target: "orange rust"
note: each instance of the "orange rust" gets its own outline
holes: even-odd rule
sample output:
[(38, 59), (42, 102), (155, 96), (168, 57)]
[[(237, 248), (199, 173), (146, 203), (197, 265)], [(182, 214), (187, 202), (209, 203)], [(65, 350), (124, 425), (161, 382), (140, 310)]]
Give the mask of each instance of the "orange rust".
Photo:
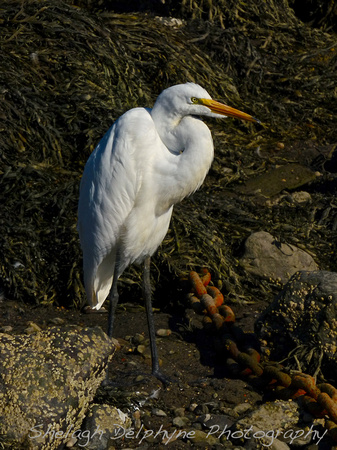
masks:
[(218, 313), (216, 313), (212, 315), (212, 321), (214, 325), (217, 330), (221, 329), (221, 326), (222, 328), (224, 322), (224, 318)]
[(337, 402), (337, 390), (335, 387), (328, 383), (321, 383), (318, 387), (321, 391), (326, 393), (331, 397), (333, 401)]
[(252, 348), (249, 348), (245, 349), (245, 352), (250, 356), (256, 360), (258, 362), (260, 362), (261, 358), (260, 354), (259, 353), (256, 349)]
[(239, 352), (237, 359), (238, 363), (243, 365), (251, 370), (255, 375), (260, 376), (262, 375), (263, 371), (262, 367), (260, 365), (256, 360), (256, 359), (244, 352)]
[(283, 372), (278, 368), (274, 366), (270, 365), (264, 367), (264, 374), (274, 379), (278, 382), (283, 386), (285, 387), (289, 387), (291, 383), (291, 377), (287, 374)]
[(194, 292), (199, 298), (203, 295), (207, 293), (206, 288), (203, 283), (198, 274), (194, 271), (193, 271), (191, 272), (190, 273), (190, 279), (192, 286), (192, 288)]
[(189, 297), (189, 301), (191, 305), (192, 305), (196, 303), (200, 304), (200, 299), (197, 297), (193, 295)]
[(204, 286), (206, 286), (210, 283), (211, 279), (211, 275), (207, 268), (202, 268), (201, 271), (202, 273), (201, 280)]
[(294, 397), (294, 395), (299, 391), (295, 388), (280, 386), (276, 386), (275, 391), (278, 397), (284, 400), (287, 400)]
[(317, 400), (318, 394), (319, 396), (320, 391), (315, 384), (315, 382), (314, 378), (306, 374), (300, 374), (293, 376), (292, 383), (292, 387), (296, 387), (303, 390), (307, 393), (313, 398)]
[(223, 294), (221, 293), (219, 289), (213, 286), (207, 286), (207, 292), (214, 300), (217, 307), (218, 307), (223, 304), (224, 300)]
[(235, 322), (235, 315), (231, 308), (229, 306), (225, 305), (221, 305), (218, 309), (220, 314), (224, 317), (226, 323), (227, 322)]
[(297, 399), (297, 398), (305, 396), (307, 394), (306, 390), (302, 389), (299, 389), (295, 392), (294, 393), (291, 398), (293, 399)]
[[(202, 269), (200, 277), (196, 272), (190, 272), (190, 278), (192, 289), (196, 296), (190, 295), (190, 303), (195, 311), (204, 313), (203, 323), (206, 329), (218, 330), (222, 329), (222, 334), (218, 333), (216, 339), (218, 343), (217, 350), (221, 352), (224, 347), (230, 356), (226, 360), (227, 366), (234, 375), (257, 376), (264, 374), (270, 379), (269, 384), (274, 383), (272, 387), (279, 397), (286, 399), (300, 397), (303, 405), (310, 413), (317, 417), (328, 415), (331, 420), (326, 420), (326, 425), (329, 430), (329, 435), (337, 441), (337, 389), (325, 382), (316, 387), (314, 378), (306, 374), (299, 374), (292, 377), (282, 371), (282, 366), (277, 366), (272, 363), (263, 368), (260, 364), (260, 355), (256, 349), (251, 347), (252, 343), (252, 333), (244, 333), (242, 329), (234, 324), (235, 316), (231, 308), (223, 304), (223, 296), (217, 288), (208, 285), (211, 280), (211, 275), (207, 269)], [(244, 351), (240, 351), (243, 347)]]
[(202, 295), (200, 300), (202, 305), (207, 311), (208, 314), (212, 316), (213, 315), (216, 313), (218, 313), (218, 310), (216, 306), (215, 305), (213, 298), (207, 294), (203, 294), (205, 295)]
[(331, 420), (332, 419), (337, 425), (337, 404), (331, 398), (327, 393), (324, 392), (319, 394), (317, 400), (320, 405), (325, 409), (326, 409), (328, 414)]
[(232, 340), (230, 339), (226, 339), (225, 341), (225, 345), (226, 349), (235, 360), (237, 360), (238, 354), (240, 353), (236, 343)]
[(320, 417), (320, 418), (325, 416), (327, 412), (321, 404), (319, 404), (316, 400), (311, 397), (307, 395), (304, 395), (301, 400), (302, 400), (302, 404), (307, 411), (316, 417)]

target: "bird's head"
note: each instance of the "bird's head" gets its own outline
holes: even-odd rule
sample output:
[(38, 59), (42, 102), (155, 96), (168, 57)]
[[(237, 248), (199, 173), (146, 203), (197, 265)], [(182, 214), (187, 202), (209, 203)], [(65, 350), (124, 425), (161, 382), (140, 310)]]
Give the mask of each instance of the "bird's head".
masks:
[(173, 86), (166, 89), (160, 94), (153, 108), (154, 111), (157, 108), (164, 108), (168, 114), (172, 114), (180, 116), (192, 115), (213, 117), (216, 118), (233, 117), (248, 121), (256, 122), (260, 122), (259, 120), (250, 115), (229, 106), (214, 100), (211, 97), (205, 89), (198, 85), (193, 83), (186, 83)]

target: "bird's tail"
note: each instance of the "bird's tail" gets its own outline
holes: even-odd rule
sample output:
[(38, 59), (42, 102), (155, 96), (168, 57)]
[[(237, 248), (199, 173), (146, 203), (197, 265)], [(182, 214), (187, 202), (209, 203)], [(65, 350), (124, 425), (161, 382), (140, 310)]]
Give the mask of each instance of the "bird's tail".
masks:
[(90, 278), (87, 280), (85, 280), (85, 284), (88, 301), (90, 305), (93, 309), (99, 310), (108, 296), (112, 285), (114, 275), (115, 263), (115, 254), (110, 254), (105, 257), (95, 270), (90, 270)]

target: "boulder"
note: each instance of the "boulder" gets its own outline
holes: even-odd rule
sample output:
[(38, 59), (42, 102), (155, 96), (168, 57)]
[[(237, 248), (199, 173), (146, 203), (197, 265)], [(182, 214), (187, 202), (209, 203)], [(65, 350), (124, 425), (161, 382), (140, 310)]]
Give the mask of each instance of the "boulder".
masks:
[(282, 283), (286, 283), (293, 274), (300, 270), (306, 270), (310, 271), (317, 270), (318, 266), (310, 255), (292, 244), (282, 243), (269, 233), (264, 231), (259, 231), (249, 236), (245, 243), (245, 252), (240, 262), (244, 269), (254, 275), (268, 279), (278, 280)]
[(131, 426), (131, 419), (119, 409), (109, 404), (92, 404), (90, 407), (82, 426), (82, 431), (79, 436), (78, 445), (80, 447), (84, 447), (88, 450), (106, 450), (112, 442), (120, 442)]
[(0, 334), (0, 433), (15, 449), (19, 444), (28, 449), (54, 449), (70, 440), (79, 429), (89, 405), (105, 376), (107, 364), (115, 349), (113, 342), (99, 327), (85, 328), (71, 326), (67, 327), (52, 327), (47, 330), (28, 335), (20, 335)]
[(256, 323), (256, 331), (261, 338), (266, 340), (273, 348), (273, 358), (280, 360), (285, 358), (290, 354), (287, 364), (313, 375), (319, 368), (328, 379), (334, 378), (336, 381), (337, 367), (337, 273), (326, 271), (301, 271), (294, 275), (268, 308), (261, 314)]

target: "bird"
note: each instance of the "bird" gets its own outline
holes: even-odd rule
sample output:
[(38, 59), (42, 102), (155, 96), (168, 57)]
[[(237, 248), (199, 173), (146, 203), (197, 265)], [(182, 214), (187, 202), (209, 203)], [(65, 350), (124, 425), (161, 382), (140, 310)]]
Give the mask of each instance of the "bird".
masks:
[(151, 258), (167, 234), (174, 205), (197, 190), (202, 184), (209, 170), (214, 157), (214, 147), (210, 130), (200, 117), (222, 118), (231, 117), (253, 122), (260, 122), (256, 118), (213, 99), (206, 90), (197, 84), (189, 82), (169, 87), (162, 91), (151, 108), (138, 107), (128, 110), (115, 121), (87, 160), (81, 180), (78, 208), (78, 230), (83, 256), (83, 279), (88, 303), (92, 309), (99, 310), (107, 298), (110, 297), (107, 335), (112, 338), (116, 309), (119, 297), (116, 283), (126, 268), (133, 263), (144, 264), (143, 279), (143, 293), (147, 318), (152, 361), (152, 374), (164, 383), (168, 380), (160, 371), (151, 298), (150, 268)]

